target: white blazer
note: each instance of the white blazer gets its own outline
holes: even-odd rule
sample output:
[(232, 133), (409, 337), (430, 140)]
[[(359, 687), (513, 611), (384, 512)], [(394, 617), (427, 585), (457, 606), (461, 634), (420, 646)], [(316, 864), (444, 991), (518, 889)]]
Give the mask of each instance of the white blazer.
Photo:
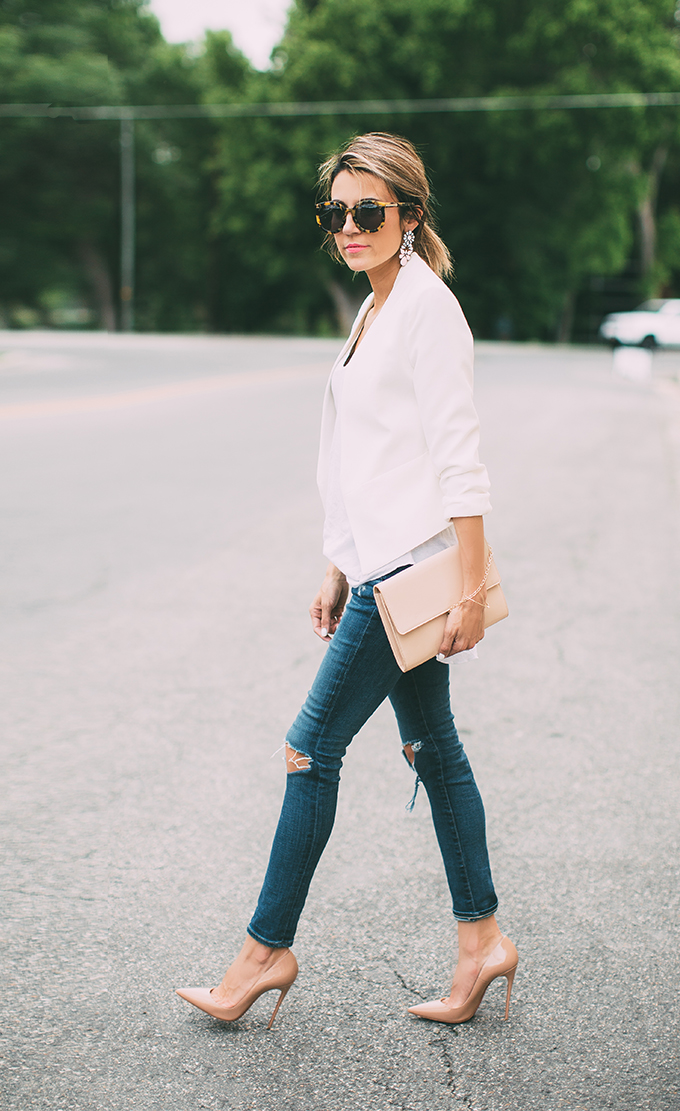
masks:
[[(400, 272), (384, 305), (346, 367), (342, 393), (341, 446), (341, 490), (362, 569), (366, 574), (405, 554), (445, 529), (453, 517), (482, 515), (490, 509), (488, 475), (478, 456), (479, 423), (472, 399), (473, 339), (456, 297), (416, 253)], [(326, 506), (330, 455), (337, 415), (329, 379), (324, 399), (317, 479), (322, 500)], [(373, 302), (372, 292), (363, 304), (335, 365), (345, 360), (364, 317)]]

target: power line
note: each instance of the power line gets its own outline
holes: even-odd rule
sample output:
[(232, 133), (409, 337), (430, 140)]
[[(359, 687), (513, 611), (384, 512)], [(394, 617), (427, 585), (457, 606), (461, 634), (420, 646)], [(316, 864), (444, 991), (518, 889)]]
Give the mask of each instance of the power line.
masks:
[(304, 117), (333, 115), (431, 113), (456, 113), (489, 111), (546, 110), (604, 108), (641, 108), (663, 106), (680, 106), (680, 93), (667, 92), (655, 93), (627, 93), (496, 96), (429, 99), (366, 100), (168, 105), (54, 106), (50, 104), (0, 104), (0, 118), (71, 118), (75, 120), (111, 120), (120, 122), (121, 178), (121, 284), (120, 293), (121, 325), (124, 331), (131, 331), (134, 325), (135, 194), (134, 181), (134, 120), (206, 118), (215, 119), (254, 117)]
[(637, 108), (664, 106), (680, 106), (680, 92), (638, 93), (640, 92), (552, 95), (544, 94), (427, 99), (364, 100), (168, 105), (53, 106), (49, 104), (0, 104), (0, 117), (72, 118), (78, 120), (134, 120), (153, 119), (267, 117), (296, 117), (332, 115), (471, 112), (484, 111), (547, 110), (600, 108)]

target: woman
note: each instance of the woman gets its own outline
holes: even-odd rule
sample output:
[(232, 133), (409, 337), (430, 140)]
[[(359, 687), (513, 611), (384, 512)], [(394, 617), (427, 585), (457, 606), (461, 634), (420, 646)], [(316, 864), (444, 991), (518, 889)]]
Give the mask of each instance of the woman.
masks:
[(323, 584), (310, 608), (313, 630), (329, 646), (306, 702), (286, 738), (287, 787), (263, 888), (242, 949), (217, 989), (180, 989), (178, 994), (211, 1015), (229, 1021), (239, 1018), (264, 991), (281, 991), (270, 1025), (298, 970), (290, 949), (311, 880), (333, 825), (342, 757), (353, 737), (387, 696), (396, 712), (404, 753), (427, 791), (458, 925), (459, 956), (448, 998), (409, 1008), (414, 1015), (453, 1024), (473, 1016), (489, 983), (499, 975), (508, 978), (506, 1016), (518, 953), (501, 933), (494, 917), (497, 905), (487, 854), (483, 804), (453, 723), (449, 697), (449, 670), (438, 657), (404, 674), (395, 661), (375, 605), (372, 586), (405, 567), (458, 542), (464, 574), (463, 598), (449, 615), (439, 653), (442, 660), (473, 648), (484, 636), (485, 574), (483, 515), (489, 508), (487, 472), (477, 457), (478, 423), (472, 400), (472, 336), (456, 299), (441, 279), (452, 270), (447, 249), (432, 227), (426, 170), (411, 143), (388, 133), (359, 136), (321, 167), (320, 182), (331, 198), (317, 206), (317, 220), (335, 257), (368, 276), (372, 289), (331, 372), (324, 403), (318, 479), (325, 510), (324, 552), (330, 561)]

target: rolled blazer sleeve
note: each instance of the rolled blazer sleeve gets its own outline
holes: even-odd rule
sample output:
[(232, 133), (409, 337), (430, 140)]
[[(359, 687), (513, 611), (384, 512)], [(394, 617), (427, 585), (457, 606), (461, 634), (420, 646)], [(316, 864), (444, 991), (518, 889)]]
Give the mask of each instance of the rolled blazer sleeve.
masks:
[(424, 435), (432, 463), (439, 480), (445, 513), (448, 517), (477, 516), (490, 511), (489, 480), (485, 466), (478, 460), (479, 421), (473, 402), (473, 337), (458, 302), (448, 288), (442, 284), (422, 290), (410, 307), (407, 335), (408, 354), (413, 370), (413, 385)]

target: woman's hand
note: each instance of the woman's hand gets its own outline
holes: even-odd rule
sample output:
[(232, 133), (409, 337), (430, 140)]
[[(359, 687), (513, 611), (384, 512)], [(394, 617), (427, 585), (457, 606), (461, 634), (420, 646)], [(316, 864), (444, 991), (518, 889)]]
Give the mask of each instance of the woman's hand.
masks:
[[(485, 609), (474, 601), (465, 601), (455, 608), (451, 610), (448, 616), (442, 641), (438, 653), (446, 657), (473, 647), (484, 637), (484, 623)], [(485, 602), (485, 590), (476, 597), (481, 603)]]
[[(473, 648), (484, 636), (484, 629), (486, 594), (485, 579), (486, 556), (482, 516), (453, 519), (458, 541), (463, 572), (463, 595), (467, 599), (451, 610), (448, 616), (442, 641), (438, 653), (446, 657)], [(474, 595), (473, 601), (469, 596)]]
[(349, 590), (349, 586), (345, 577), (333, 564), (329, 564), (323, 584), (313, 601), (309, 610), (314, 631), (322, 640), (329, 642), (336, 631), (342, 615)]

